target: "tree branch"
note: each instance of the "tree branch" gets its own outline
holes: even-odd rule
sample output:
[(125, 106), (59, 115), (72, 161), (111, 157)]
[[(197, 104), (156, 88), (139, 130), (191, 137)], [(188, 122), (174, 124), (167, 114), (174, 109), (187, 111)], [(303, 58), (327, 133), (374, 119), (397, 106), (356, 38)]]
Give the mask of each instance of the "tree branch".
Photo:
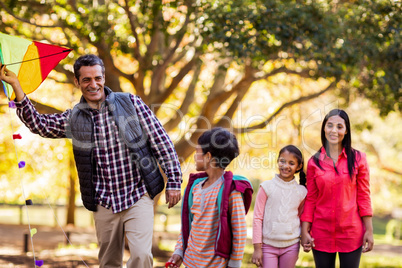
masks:
[(112, 56), (110, 52), (111, 50), (107, 43), (102, 40), (97, 44), (95, 45), (98, 51), (99, 57), (103, 59), (105, 68), (107, 70), (105, 74), (107, 83), (111, 87), (113, 91), (120, 92), (122, 92), (120, 85), (119, 78), (119, 74), (122, 72), (114, 65), (114, 61)]
[(370, 143), (368, 143), (364, 142), (367, 147), (368, 147), (370, 151), (374, 153), (377, 158), (377, 163), (380, 168), (384, 170), (392, 173), (396, 175), (402, 176), (402, 171), (399, 171), (391, 167), (384, 165), (378, 152), (376, 148)]
[(160, 37), (162, 33), (160, 30), (160, 20), (162, 17), (162, 12), (158, 9), (159, 11), (153, 20), (152, 27), (153, 33), (150, 41), (147, 47), (147, 50), (145, 54), (145, 60), (148, 60), (149, 63), (152, 63), (152, 60), (160, 42), (161, 42), (161, 37)]
[(164, 125), (165, 130), (168, 132), (172, 130), (180, 123), (183, 118), (183, 116), (187, 114), (188, 111), (190, 106), (193, 102), (195, 95), (195, 90), (201, 71), (201, 61), (199, 61), (195, 66), (193, 75), (192, 80), (187, 91), (186, 90), (186, 95), (180, 107), (175, 113), (171, 119), (165, 124)]
[(53, 69), (56, 70), (58, 72), (65, 74), (67, 78), (68, 83), (70, 83), (74, 85), (74, 77), (75, 77), (73, 72), (70, 71), (65, 69), (59, 64)]
[[(213, 123), (213, 118), (222, 102), (226, 101), (234, 92), (232, 91), (225, 91), (222, 89), (224, 85), (225, 79), (227, 72), (227, 68), (223, 67), (223, 65), (219, 65), (216, 71), (214, 83), (211, 88), (208, 96), (203, 106), (200, 114), (197, 118), (196, 122), (189, 131), (193, 131), (188, 139), (186, 135), (183, 135), (182, 137), (175, 145), (180, 158), (185, 159), (190, 156), (193, 151), (194, 151), (197, 140), (201, 133), (206, 130), (211, 128)], [(191, 130), (195, 129), (195, 131)]]
[(191, 11), (192, 9), (192, 1), (186, 1), (187, 9), (186, 17), (182, 27), (181, 28), (174, 36), (175, 38), (175, 44), (169, 51), (167, 55), (164, 60), (164, 62), (171, 62), (171, 61), (174, 56), (184, 37), (187, 31), (187, 27), (190, 21), (190, 17), (192, 13)]
[(134, 49), (133, 56), (138, 62), (142, 63), (143, 59), (140, 52), (140, 42), (139, 37), (136, 31), (137, 26), (136, 19), (135, 19), (133, 14), (131, 13), (128, 1), (129, 0), (125, 0), (125, 4), (124, 9), (129, 19), (131, 30), (134, 36), (135, 40), (135, 44)]
[(305, 69), (299, 72), (294, 70), (289, 69), (283, 66), (282, 67), (272, 70), (272, 71), (261, 76), (258, 76), (257, 75), (256, 80), (261, 80), (266, 79), (270, 77), (280, 73), (293, 74), (297, 75), (301, 77), (307, 78), (311, 78), (310, 71), (312, 71), (312, 69)]
[(45, 28), (57, 28), (61, 26), (59, 25), (40, 25), (32, 22), (26, 19), (20, 17), (14, 14), (6, 5), (3, 1), (0, 1), (0, 4), (3, 9), (9, 14), (16, 19), (22, 22), (32, 25), (36, 27)]
[(157, 92), (160, 85), (163, 80), (163, 76), (166, 69), (173, 59), (176, 52), (179, 47), (182, 40), (187, 30), (187, 26), (190, 20), (189, 18), (190, 14), (190, 12), (186, 13), (186, 18), (184, 23), (182, 27), (175, 35), (175, 43), (173, 47), (169, 48), (167, 53), (163, 60), (162, 64), (158, 64), (154, 69), (153, 74), (151, 86), (151, 94), (155, 94)]
[(215, 126), (226, 127), (231, 127), (231, 122), (234, 115), (239, 105), (251, 86), (257, 79), (255, 78), (256, 70), (250, 65), (246, 65), (245, 68), (245, 73), (243, 78), (233, 87), (233, 91), (237, 93), (236, 97), (233, 101), (231, 105), (224, 115), (215, 125)]
[(163, 91), (165, 92), (163, 92), (157, 96), (156, 97), (154, 102), (152, 103), (163, 103), (172, 93), (182, 80), (193, 68), (193, 67), (198, 59), (198, 54), (194, 54), (193, 58), (182, 68), (181, 69), (179, 73), (172, 79), (171, 83), (168, 88)]
[(326, 88), (316, 93), (298, 98), (298, 99), (290, 101), (286, 103), (285, 103), (279, 108), (268, 118), (263, 122), (259, 124), (250, 127), (240, 128), (234, 128), (233, 132), (238, 133), (246, 133), (251, 132), (257, 129), (261, 129), (268, 125), (272, 120), (286, 108), (294, 105), (300, 103), (313, 99), (323, 94), (331, 89), (336, 85), (337, 81), (334, 81)]

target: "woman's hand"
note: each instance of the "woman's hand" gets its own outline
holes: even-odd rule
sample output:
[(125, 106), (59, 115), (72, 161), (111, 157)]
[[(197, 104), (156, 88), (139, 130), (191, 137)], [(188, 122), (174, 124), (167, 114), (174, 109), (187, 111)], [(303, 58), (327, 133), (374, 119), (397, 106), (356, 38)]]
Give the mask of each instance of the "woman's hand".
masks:
[(373, 233), (369, 231), (366, 231), (363, 238), (363, 248), (362, 252), (365, 253), (371, 251), (373, 249), (374, 243)]
[(311, 237), (310, 233), (311, 223), (309, 222), (302, 222), (301, 227), (301, 244), (305, 252), (309, 252), (314, 246), (315, 248), (314, 240), (315, 239)]
[(166, 268), (175, 268), (180, 267), (183, 261), (182, 257), (181, 256), (177, 254), (173, 254), (172, 256), (166, 264)]
[(254, 244), (254, 252), (252, 258), (252, 263), (256, 265), (258, 267), (262, 267), (262, 244), (260, 243), (256, 244)]
[(363, 248), (362, 252), (364, 253), (368, 252), (372, 250), (374, 245), (373, 231), (372, 222), (372, 217), (370, 216), (363, 216), (362, 219), (366, 230), (363, 237)]
[(301, 244), (303, 248), (304, 252), (309, 252), (314, 246), (315, 248), (314, 240), (309, 233), (302, 235), (301, 242)]

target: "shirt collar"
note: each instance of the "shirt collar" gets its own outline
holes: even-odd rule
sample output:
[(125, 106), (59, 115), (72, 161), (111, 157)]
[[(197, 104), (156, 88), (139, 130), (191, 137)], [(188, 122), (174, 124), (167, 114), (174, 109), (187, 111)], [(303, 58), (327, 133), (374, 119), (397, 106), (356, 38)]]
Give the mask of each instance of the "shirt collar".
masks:
[[(321, 147), (321, 151), (320, 153), (319, 160), (324, 161), (326, 159), (330, 159), (330, 157), (328, 156), (324, 147)], [(340, 156), (344, 158), (347, 158), (347, 154), (346, 153), (345, 148), (343, 148), (341, 153)]]
[[(107, 107), (108, 103), (107, 101), (102, 102), (99, 109), (95, 109), (89, 106), (87, 102), (83, 96), (82, 95), (79, 104), (82, 107), (80, 108), (88, 111), (91, 112), (96, 112), (102, 110), (106, 107)], [(114, 92), (109, 88), (110, 87), (104, 86), (105, 98), (105, 100), (108, 100), (110, 96), (110, 93)]]

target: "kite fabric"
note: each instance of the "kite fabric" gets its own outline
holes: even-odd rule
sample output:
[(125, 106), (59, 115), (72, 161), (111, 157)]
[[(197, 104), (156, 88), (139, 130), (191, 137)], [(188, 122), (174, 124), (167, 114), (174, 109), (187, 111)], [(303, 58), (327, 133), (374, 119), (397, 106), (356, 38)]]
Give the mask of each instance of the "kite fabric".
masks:
[[(72, 49), (62, 47), (25, 39), (0, 33), (0, 57), (1, 63), (6, 65), (8, 69), (17, 74), (19, 80), (22, 88), (25, 93), (28, 94), (36, 90), (46, 78), (52, 69), (56, 67), (59, 62), (67, 56)], [(14, 99), (15, 97), (12, 87), (3, 81), (4, 92), (9, 99)]]

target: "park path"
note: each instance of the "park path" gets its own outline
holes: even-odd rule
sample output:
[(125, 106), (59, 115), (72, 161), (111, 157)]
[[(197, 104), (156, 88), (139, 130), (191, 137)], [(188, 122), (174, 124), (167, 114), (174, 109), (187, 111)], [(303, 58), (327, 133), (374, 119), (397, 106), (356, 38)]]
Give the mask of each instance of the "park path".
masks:
[[(97, 255), (98, 251), (95, 231), (94, 227), (82, 228), (70, 227), (63, 227), (63, 231), (60, 227), (38, 226), (32, 225), (31, 229), (36, 228), (37, 232), (33, 236), (33, 243), (36, 260), (44, 260), (44, 265), (40, 268), (85, 268), (83, 267), (93, 268), (98, 267)], [(29, 229), (27, 225), (18, 225), (0, 224), (0, 268), (23, 268), (34, 267), (34, 259), (30, 238)], [(155, 257), (154, 266), (156, 268), (164, 267), (164, 263), (169, 257), (171, 253), (164, 251), (153, 252)], [(165, 238), (173, 236), (169, 234), (156, 233), (157, 237)], [(28, 253), (24, 252), (26, 247), (25, 242), (26, 236), (28, 236)], [(124, 261), (129, 257), (126, 250)], [(178, 236), (174, 234), (174, 240)], [(70, 238), (67, 241), (66, 237)]]
[[(36, 228), (37, 233), (33, 235), (33, 240), (35, 252), (35, 258), (39, 260), (44, 260), (44, 264), (41, 268), (81, 268), (86, 267), (93, 268), (98, 267), (97, 256), (98, 251), (96, 241), (95, 231), (93, 227), (83, 228), (72, 228), (64, 227), (62, 231), (60, 227), (38, 226), (31, 226), (31, 229)], [(12, 267), (17, 268), (34, 267), (33, 257), (30, 240), (28, 240), (28, 253), (25, 253), (24, 239), (27, 233), (29, 237), (29, 228), (25, 225), (16, 225), (0, 224), (0, 268), (8, 268)], [(393, 256), (402, 256), (402, 246), (382, 245), (375, 245), (373, 252), (367, 253), (392, 257)], [(163, 267), (163, 263), (171, 253), (161, 251), (153, 253), (156, 260), (154, 267), (158, 268)], [(171, 239), (175, 240), (178, 236), (167, 233), (157, 233), (155, 234), (163, 239)], [(66, 246), (67, 241), (65, 236), (69, 237), (69, 247)], [(129, 256), (125, 256), (126, 261)]]
[[(41, 268), (54, 267), (65, 268), (98, 267), (96, 243), (96, 236), (93, 228), (66, 228), (64, 229), (45, 226), (31, 226), (31, 231), (35, 228), (37, 232), (32, 236), (33, 240), (33, 246), (36, 260), (44, 260), (44, 264)], [(11, 267), (34, 267), (34, 260), (28, 225), (14, 225), (0, 224), (0, 268)], [(65, 238), (68, 237), (70, 242)], [(24, 252), (28, 249), (27, 253)]]

